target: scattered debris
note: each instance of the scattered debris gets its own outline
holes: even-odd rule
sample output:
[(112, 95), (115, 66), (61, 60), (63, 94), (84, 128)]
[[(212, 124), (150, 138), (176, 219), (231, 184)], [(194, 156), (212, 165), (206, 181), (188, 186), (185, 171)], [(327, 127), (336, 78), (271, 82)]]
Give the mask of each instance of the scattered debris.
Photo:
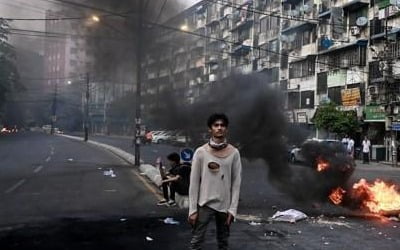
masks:
[(127, 219), (125, 218), (121, 218), (120, 221), (123, 222), (127, 221)]
[(300, 234), (303, 232), (300, 230), (298, 230), (297, 233)]
[(344, 216), (339, 216), (339, 219), (346, 219), (346, 217)]
[(258, 222), (262, 221), (263, 219), (264, 218), (253, 215), (248, 215), (238, 214), (236, 217), (237, 220), (240, 220), (249, 222), (253, 221)]
[(274, 221), (278, 221), (294, 223), (296, 222), (307, 218), (307, 215), (297, 210), (293, 209), (288, 209), (290, 210), (282, 211), (284, 212), (279, 211), (275, 213), (272, 217), (273, 222)]
[(177, 221), (170, 217), (166, 217), (168, 218), (164, 219), (164, 222), (165, 224), (178, 225), (180, 224), (179, 221)]
[(68, 158), (67, 161), (69, 162), (73, 162), (75, 160), (72, 158)]
[(331, 243), (327, 242), (324, 242), (324, 245), (329, 245)]
[(147, 174), (143, 172), (142, 172), (138, 173), (143, 176)]
[(99, 167), (96, 169), (101, 170), (102, 170), (102, 167)]
[(390, 222), (391, 221), (394, 221), (399, 222), (400, 221), (398, 217), (391, 216), (393, 217), (389, 217)]
[(146, 240), (149, 241), (153, 241), (153, 238), (152, 238), (148, 236), (146, 236)]
[(330, 225), (328, 226), (332, 227), (331, 229), (333, 230), (333, 225), (339, 226), (343, 226), (349, 228), (351, 228), (350, 224), (348, 223), (337, 221), (333, 221), (325, 220), (321, 218), (318, 218), (314, 223), (322, 224), (326, 225)]
[(116, 177), (116, 176), (113, 170), (112, 169), (108, 169), (110, 170), (103, 171), (104, 176), (109, 176), (113, 178)]
[(254, 226), (258, 226), (262, 224), (263, 223), (252, 221), (249, 223), (249, 225)]

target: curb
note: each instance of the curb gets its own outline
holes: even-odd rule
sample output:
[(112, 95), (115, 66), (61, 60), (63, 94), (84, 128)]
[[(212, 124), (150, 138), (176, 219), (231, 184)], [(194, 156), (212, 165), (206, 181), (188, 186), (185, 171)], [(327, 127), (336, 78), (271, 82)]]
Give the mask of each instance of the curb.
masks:
[[(134, 166), (135, 160), (135, 156), (127, 152), (116, 147), (90, 140), (86, 142), (99, 147), (105, 149), (118, 156), (126, 161)], [(141, 162), (139, 169), (142, 173), (144, 173), (151, 182), (159, 188), (161, 184), (162, 179), (158, 169), (152, 165), (148, 164), (142, 164)], [(189, 208), (189, 201), (188, 196), (182, 196), (176, 193), (176, 202), (179, 208)], [(81, 137), (67, 135), (61, 134), (57, 135), (60, 136), (79, 141), (83, 141)]]

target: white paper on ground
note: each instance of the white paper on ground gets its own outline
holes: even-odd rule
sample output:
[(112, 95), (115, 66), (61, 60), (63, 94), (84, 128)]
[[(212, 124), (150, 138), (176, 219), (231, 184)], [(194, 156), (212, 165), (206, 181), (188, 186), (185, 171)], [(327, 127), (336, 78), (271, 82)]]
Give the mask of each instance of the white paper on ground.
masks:
[(300, 211), (293, 209), (288, 209), (290, 210), (283, 211), (279, 211), (275, 213), (272, 217), (272, 220), (275, 221), (280, 221), (293, 223), (307, 218), (307, 215)]

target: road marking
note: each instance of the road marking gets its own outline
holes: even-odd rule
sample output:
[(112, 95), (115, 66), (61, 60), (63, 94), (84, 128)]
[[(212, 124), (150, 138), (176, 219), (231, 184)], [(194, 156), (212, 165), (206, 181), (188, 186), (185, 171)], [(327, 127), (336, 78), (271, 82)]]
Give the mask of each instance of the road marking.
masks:
[(36, 173), (40, 172), (42, 170), (43, 166), (41, 165), (39, 166), (32, 172)]
[(48, 162), (52, 159), (50, 158), (52, 157), (48, 156), (45, 161)]
[(163, 196), (160, 195), (155, 188), (151, 185), (139, 174), (134, 170), (131, 170), (131, 172), (135, 174), (142, 182), (148, 190), (154, 194), (159, 200), (163, 199)]
[(50, 146), (51, 150), (50, 154), (53, 155), (54, 153), (54, 147), (52, 146)]
[(7, 194), (13, 192), (15, 190), (26, 182), (26, 181), (27, 180), (23, 179), (21, 180), (11, 187), (4, 192)]
[(113, 189), (107, 189), (109, 190), (104, 190), (104, 192), (117, 192), (117, 190)]

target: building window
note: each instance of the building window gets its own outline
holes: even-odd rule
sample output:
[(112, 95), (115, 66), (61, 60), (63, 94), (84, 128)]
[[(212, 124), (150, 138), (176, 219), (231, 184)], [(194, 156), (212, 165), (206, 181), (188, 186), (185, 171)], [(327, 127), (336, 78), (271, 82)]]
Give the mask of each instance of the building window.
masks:
[(301, 107), (299, 108), (314, 108), (314, 91), (305, 91), (301, 92)]
[(292, 63), (290, 63), (289, 68), (289, 78), (291, 79), (305, 77), (309, 76), (313, 76), (315, 73), (315, 57), (312, 57), (312, 58), (296, 62)]
[(339, 85), (338, 87), (334, 87), (328, 88), (328, 97), (330, 100), (332, 102), (338, 105), (340, 105), (342, 104), (341, 99), (341, 88)]

